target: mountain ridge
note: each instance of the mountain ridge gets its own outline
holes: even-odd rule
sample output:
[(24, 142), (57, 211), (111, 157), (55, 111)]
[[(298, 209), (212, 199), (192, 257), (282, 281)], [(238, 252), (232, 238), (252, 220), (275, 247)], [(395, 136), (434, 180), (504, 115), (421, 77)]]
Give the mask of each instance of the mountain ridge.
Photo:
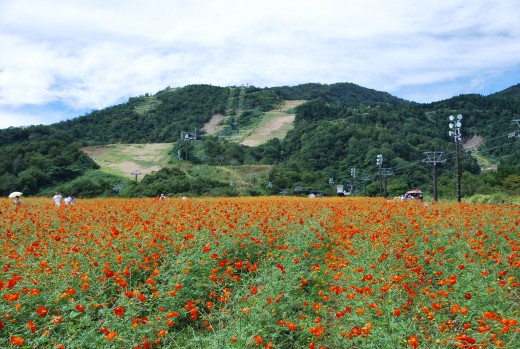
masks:
[[(322, 186), (323, 177), (333, 177), (344, 182), (349, 180), (352, 167), (379, 176), (373, 169), (375, 155), (382, 154), (386, 165), (400, 173), (399, 179), (391, 179), (396, 191), (424, 184), (429, 180), (429, 169), (418, 166), (425, 151), (444, 150), (449, 164), (453, 162), (453, 140), (448, 135), (448, 115), (464, 114), (462, 136), (464, 142), (476, 136), (482, 137), (479, 148), (479, 157), (492, 159), (500, 165), (517, 168), (520, 151), (517, 143), (501, 136), (516, 132), (516, 125), (510, 122), (520, 114), (520, 84), (491, 95), (483, 96), (474, 94), (460, 95), (441, 101), (425, 104), (410, 102), (380, 91), (369, 89), (349, 83), (323, 84), (310, 83), (291, 87), (259, 88), (252, 86), (242, 87), (221, 87), (208, 85), (190, 85), (178, 88), (167, 88), (152, 95), (132, 97), (126, 102), (58, 123), (46, 126), (40, 125), (0, 130), (0, 148), (5, 156), (0, 162), (0, 189), (5, 193), (14, 188), (26, 188), (29, 194), (41, 193), (76, 179), (99, 167), (92, 161), (79, 156), (81, 147), (114, 144), (172, 143), (169, 162), (174, 166), (184, 161), (196, 164), (213, 166), (268, 165), (273, 166), (269, 182), (279, 188), (300, 184), (315, 187)], [(268, 114), (279, 110), (287, 100), (307, 100), (289, 111), (295, 116), (291, 128), (281, 135), (247, 146), (240, 144), (259, 127)], [(469, 152), (462, 157), (464, 172), (477, 177), (480, 171), (476, 159)], [(205, 133), (204, 128), (214, 115), (223, 115), (215, 134)], [(440, 177), (447, 176), (454, 170), (446, 166), (440, 170)], [(187, 143), (182, 137), (189, 135), (194, 138)], [(368, 190), (375, 194), (375, 183)], [(192, 183), (181, 188), (194, 188)], [(413, 167), (413, 171), (401, 170)]]

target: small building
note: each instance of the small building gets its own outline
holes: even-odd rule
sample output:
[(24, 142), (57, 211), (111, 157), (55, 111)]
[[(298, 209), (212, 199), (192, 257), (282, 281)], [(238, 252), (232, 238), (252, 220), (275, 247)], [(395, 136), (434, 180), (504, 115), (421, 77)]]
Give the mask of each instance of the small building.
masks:
[(346, 196), (350, 195), (350, 192), (348, 192), (344, 189), (344, 185), (341, 184), (336, 186), (337, 190), (337, 196)]

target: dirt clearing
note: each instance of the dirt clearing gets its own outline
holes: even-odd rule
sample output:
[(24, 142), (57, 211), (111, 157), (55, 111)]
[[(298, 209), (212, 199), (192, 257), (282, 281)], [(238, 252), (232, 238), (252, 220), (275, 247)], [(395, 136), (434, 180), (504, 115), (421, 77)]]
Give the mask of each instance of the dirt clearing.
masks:
[(168, 165), (169, 153), (172, 148), (172, 143), (156, 143), (154, 144), (117, 144), (98, 146), (85, 147), (81, 149), (100, 166), (101, 170), (105, 172), (130, 178), (135, 178), (136, 171), (141, 174), (141, 178), (145, 175), (159, 170)]

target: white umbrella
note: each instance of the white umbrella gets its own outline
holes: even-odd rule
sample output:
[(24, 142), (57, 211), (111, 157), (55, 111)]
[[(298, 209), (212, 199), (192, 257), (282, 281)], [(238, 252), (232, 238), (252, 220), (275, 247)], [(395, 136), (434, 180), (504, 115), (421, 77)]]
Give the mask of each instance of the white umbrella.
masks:
[(22, 195), (22, 192), (14, 191), (16, 192), (11, 192), (13, 193), (9, 194), (9, 198), (13, 198), (18, 197)]

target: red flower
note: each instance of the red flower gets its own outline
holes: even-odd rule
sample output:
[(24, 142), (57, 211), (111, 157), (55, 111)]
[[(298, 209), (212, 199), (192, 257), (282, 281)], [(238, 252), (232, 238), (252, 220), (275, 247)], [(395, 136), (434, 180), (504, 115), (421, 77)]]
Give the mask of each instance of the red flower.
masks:
[(116, 307), (114, 310), (114, 314), (119, 317), (123, 316), (125, 311), (124, 307)]
[(29, 320), (27, 324), (27, 326), (33, 334), (34, 333), (35, 333), (37, 329), (37, 328), (33, 321), (31, 320)]
[(40, 306), (37, 310), (36, 312), (38, 317), (45, 317), (48, 313), (48, 309), (44, 306)]
[(255, 335), (253, 339), (254, 339), (255, 342), (259, 345), (261, 345), (263, 341), (263, 340), (259, 335)]
[(82, 306), (78, 304), (79, 305), (76, 305), (75, 309), (80, 312), (84, 312), (85, 310), (85, 306)]

